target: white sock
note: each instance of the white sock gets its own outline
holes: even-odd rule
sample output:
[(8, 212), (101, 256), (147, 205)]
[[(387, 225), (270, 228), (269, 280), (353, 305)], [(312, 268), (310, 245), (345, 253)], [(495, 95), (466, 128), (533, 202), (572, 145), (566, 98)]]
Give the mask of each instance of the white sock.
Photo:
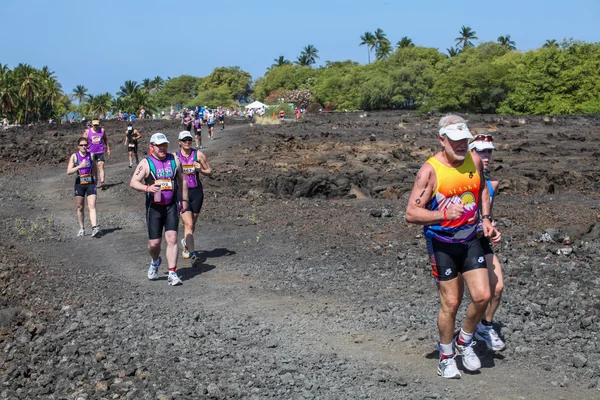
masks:
[(440, 342), (440, 347), (443, 355), (453, 355), (454, 353), (452, 346), (452, 343), (448, 344), (441, 344)]

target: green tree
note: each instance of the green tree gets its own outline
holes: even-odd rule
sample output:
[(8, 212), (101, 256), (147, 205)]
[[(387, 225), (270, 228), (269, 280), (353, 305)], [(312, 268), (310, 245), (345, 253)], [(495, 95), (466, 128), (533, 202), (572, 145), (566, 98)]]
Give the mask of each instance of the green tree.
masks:
[(135, 81), (129, 80), (127, 80), (120, 88), (119, 92), (117, 92), (117, 96), (122, 97), (129, 97), (133, 95), (136, 91), (140, 89), (140, 85)]
[(557, 43), (556, 39), (547, 39), (543, 46), (545, 48), (555, 47), (558, 47), (558, 43)]
[(459, 55), (460, 51), (458, 48), (454, 47), (449, 47), (451, 48), (446, 49), (448, 57), (455, 57)]
[(15, 88), (14, 79), (13, 75), (7, 65), (0, 64), (0, 114), (7, 115), (12, 112), (14, 107), (16, 107), (17, 103), (17, 98), (18, 94)]
[(388, 59), (391, 54), (393, 51), (392, 44), (386, 39), (381, 41), (380, 41), (377, 46), (375, 54), (377, 60)]
[(272, 64), (270, 68), (273, 68), (279, 66), (285, 65), (289, 65), (293, 64), (282, 55), (281, 54), (278, 58), (274, 59), (274, 64)]
[(155, 92), (162, 89), (164, 84), (164, 80), (159, 76), (157, 76), (153, 79), (152, 83), (153, 91)]
[(397, 42), (396, 46), (400, 49), (408, 47), (414, 47), (415, 45), (412, 40), (406, 36), (403, 36), (400, 41)]
[(507, 35), (503, 36), (499, 36), (497, 40), (499, 44), (506, 47), (510, 50), (512, 51), (516, 50), (516, 45), (514, 41), (512, 41), (510, 35)]
[(36, 98), (40, 93), (41, 86), (38, 72), (35, 68), (28, 64), (24, 64), (20, 63), (15, 69), (14, 72), (16, 77), (18, 88), (18, 96), (22, 99), (24, 106), (22, 109), (23, 121), (26, 124), (30, 122), (29, 117), (33, 111), (32, 106)]
[(85, 86), (81, 85), (77, 85), (75, 89), (73, 89), (72, 96), (78, 100), (78, 110), (80, 114), (83, 112), (82, 108), (84, 100), (86, 99), (88, 94), (88, 90)]
[(375, 37), (372, 33), (367, 31), (365, 34), (360, 37), (361, 41), (362, 42), (358, 45), (360, 46), (364, 46), (363, 45), (367, 46), (368, 54), (368, 62), (370, 65), (370, 56), (372, 51), (375, 46), (376, 42), (375, 41)]
[(460, 46), (461, 50), (465, 50), (467, 48), (474, 46), (471, 40), (478, 40), (475, 30), (474, 32), (470, 27), (462, 26), (459, 32), (460, 36), (455, 39), (457, 46)]
[(299, 57), (298, 56), (297, 64), (301, 66), (309, 66), (316, 63), (316, 59), (320, 58), (318, 57), (318, 50), (314, 46), (309, 44), (308, 46), (304, 47)]
[(143, 78), (140, 88), (148, 92), (152, 91), (154, 87), (153, 82), (153, 80), (149, 78), (145, 78), (144, 80)]
[(156, 105), (160, 108), (170, 107), (172, 105), (177, 105), (182, 106), (189, 103), (191, 101), (198, 95), (198, 90), (199, 86), (202, 81), (202, 78), (186, 75), (181, 75), (181, 76), (167, 80), (164, 84), (162, 89), (153, 94)]
[(319, 74), (321, 70), (308, 67), (304, 67), (296, 65), (282, 65), (284, 66), (275, 67), (270, 70), (262, 77), (256, 80), (254, 87), (254, 96), (256, 99), (263, 100), (274, 90), (281, 88), (292, 90), (312, 90), (316, 78)]
[[(245, 101), (250, 93), (252, 80), (251, 75), (247, 72), (243, 71), (238, 65), (234, 67), (223, 67), (215, 68), (212, 73), (203, 79), (202, 80), (199, 86), (199, 95), (203, 92), (217, 89), (224, 88), (228, 94), (228, 100), (220, 105), (233, 105), (233, 102)], [(219, 90), (218, 93), (225, 93)]]

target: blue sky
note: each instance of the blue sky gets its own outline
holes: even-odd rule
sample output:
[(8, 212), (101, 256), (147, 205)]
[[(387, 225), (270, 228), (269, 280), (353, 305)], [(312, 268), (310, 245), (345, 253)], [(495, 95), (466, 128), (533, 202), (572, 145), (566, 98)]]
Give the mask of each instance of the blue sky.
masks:
[(28, 63), (37, 68), (47, 65), (53, 70), (68, 94), (78, 83), (86, 86), (92, 94), (107, 92), (116, 93), (125, 80), (141, 80), (159, 75), (164, 78), (188, 74), (202, 77), (210, 74), (216, 66), (239, 66), (256, 78), (260, 77), (280, 54), (294, 62), (305, 45), (311, 44), (318, 49), (320, 58), (317, 62), (350, 60), (367, 63), (367, 49), (359, 46), (361, 34), (381, 28), (394, 45), (402, 36), (409, 36), (416, 45), (439, 48), (442, 52), (453, 45), (462, 25), (471, 27), (480, 39), (474, 43), (496, 40), (498, 36), (509, 34), (521, 52), (538, 48), (548, 39), (572, 38), (589, 42), (600, 42), (600, 0), (576, 0), (566, 1), (546, 0), (489, 2), (464, 0), (459, 2), (439, 1), (410, 2), (386, 0), (357, 1), (353, 0), (253, 1), (199, 1), (175, 2), (148, 0), (103, 0), (92, 2), (85, 0), (0, 0), (3, 39), (0, 48), (0, 62), (13, 68), (20, 63)]

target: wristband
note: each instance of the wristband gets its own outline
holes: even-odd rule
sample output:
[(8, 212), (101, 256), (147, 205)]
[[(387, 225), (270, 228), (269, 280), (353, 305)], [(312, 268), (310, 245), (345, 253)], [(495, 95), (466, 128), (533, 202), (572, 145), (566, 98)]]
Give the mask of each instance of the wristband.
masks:
[(148, 193), (148, 185), (146, 185), (145, 188), (145, 192)]
[(490, 219), (488, 220), (492, 221), (492, 216), (490, 215), (485, 215), (481, 216), (482, 221), (484, 219)]
[(443, 212), (443, 220), (448, 220), (447, 217), (447, 209), (444, 209)]

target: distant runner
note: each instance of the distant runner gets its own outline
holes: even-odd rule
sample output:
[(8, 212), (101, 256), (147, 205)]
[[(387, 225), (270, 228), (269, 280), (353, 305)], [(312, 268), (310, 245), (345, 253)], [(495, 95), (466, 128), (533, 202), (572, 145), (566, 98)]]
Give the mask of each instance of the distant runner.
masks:
[[(162, 260), (160, 256), (163, 231), (167, 244), (166, 255), (169, 272), (168, 277), (168, 284), (174, 286), (182, 284), (182, 280), (177, 273), (177, 233), (179, 222), (179, 210), (186, 208), (189, 203), (187, 183), (183, 176), (180, 161), (167, 151), (169, 142), (163, 133), (154, 133), (149, 141), (153, 149), (153, 154), (143, 159), (134, 173), (130, 181), (130, 186), (134, 189), (146, 193), (146, 217), (149, 237), (148, 248), (152, 261), (148, 270), (148, 279), (155, 281), (158, 277), (158, 270)], [(177, 187), (181, 187), (181, 198), (178, 202), (177, 193)]]
[(138, 140), (141, 139), (141, 134), (134, 127), (133, 129), (132, 123), (129, 123), (126, 131), (124, 144), (126, 145), (128, 150), (129, 164), (129, 168), (132, 168), (132, 163), (133, 159), (132, 155), (136, 156), (135, 157), (136, 165), (140, 164), (139, 163), (138, 152)]
[(90, 217), (90, 221), (92, 225), (92, 237), (98, 237), (101, 233), (100, 229), (97, 225), (96, 204), (97, 193), (96, 190), (96, 175), (97, 171), (92, 161), (92, 156), (88, 151), (88, 140), (82, 137), (77, 140), (78, 147), (78, 151), (72, 154), (68, 161), (67, 174), (69, 175), (77, 173), (74, 188), (74, 194), (76, 201), (78, 222), (80, 227), (77, 236), (81, 237), (85, 235), (84, 220), (84, 209), (86, 196), (88, 205)]
[[(503, 276), (500, 263), (498, 258), (495, 254), (488, 238), (482, 235), (480, 241), (485, 255), (489, 276), (491, 294), (491, 298), (484, 315), (475, 332), (475, 338), (484, 342), (489, 350), (498, 351), (505, 349), (505, 344), (496, 331), (493, 326), (493, 318), (500, 304), (504, 286)], [(470, 151), (476, 153), (482, 161), (484, 170), (484, 178), (490, 194), (490, 215), (492, 215), (493, 201), (499, 185), (499, 181), (489, 173), (489, 165), (492, 160), (492, 153), (495, 148), (492, 135), (488, 134), (478, 134), (471, 142), (469, 146)], [(496, 223), (492, 220), (494, 227)]]
[(92, 159), (98, 170), (101, 189), (102, 190), (106, 189), (105, 184), (105, 174), (104, 170), (105, 158), (105, 149), (107, 155), (110, 156), (110, 149), (105, 131), (100, 126), (99, 120), (95, 119), (92, 122), (92, 127), (86, 130), (83, 135), (89, 142), (88, 150), (92, 155)]
[(184, 126), (184, 130), (191, 132), (192, 128), (192, 117), (191, 117), (189, 112), (185, 111), (184, 110), (184, 114), (182, 122)]
[(207, 123), (209, 136), (210, 140), (214, 140), (214, 135), (215, 115), (213, 111), (214, 110), (205, 110), (205, 116), (207, 119)]
[(201, 149), (202, 147), (202, 117), (199, 113), (195, 115), (194, 121), (195, 139), (196, 147)]
[[(477, 236), (477, 228), (481, 219), (483, 234), (497, 244), (501, 235), (491, 223), (489, 190), (483, 178), (483, 164), (477, 155), (468, 151), (468, 140), (473, 138), (463, 118), (456, 115), (448, 115), (440, 119), (439, 139), (442, 150), (427, 160), (418, 173), (406, 208), (406, 222), (424, 225), (424, 234), (432, 266), (432, 273), (437, 284), (441, 306), (438, 317), (439, 340), (438, 344), (439, 358), (437, 373), (444, 378), (460, 378), (461, 374), (456, 365), (455, 352), (462, 357), (463, 366), (470, 371), (478, 371), (482, 365), (474, 350), (473, 334), (490, 301), (490, 285), (484, 252)], [(454, 338), (456, 314), (463, 298), (464, 286), (458, 276), (463, 278), (469, 289), (471, 300), (465, 319), (458, 335)]]
[(282, 108), (281, 110), (280, 108), (279, 115), (280, 120), (284, 120), (285, 116), (285, 112)]
[(197, 256), (195, 249), (193, 236), (198, 217), (202, 208), (204, 196), (202, 183), (200, 179), (200, 174), (207, 176), (212, 175), (212, 170), (209, 165), (205, 155), (201, 152), (192, 148), (192, 137), (190, 133), (186, 131), (179, 132), (179, 140), (180, 150), (173, 154), (178, 158), (181, 163), (184, 176), (187, 183), (189, 198), (189, 203), (183, 205), (187, 207), (181, 215), (184, 225), (184, 237), (181, 241), (183, 248), (182, 254), (184, 259), (191, 258), (193, 263)]
[(218, 108), (217, 114), (219, 123), (222, 127), (222, 130), (226, 129), (225, 128), (224, 120), (225, 116), (225, 112), (220, 105)]

